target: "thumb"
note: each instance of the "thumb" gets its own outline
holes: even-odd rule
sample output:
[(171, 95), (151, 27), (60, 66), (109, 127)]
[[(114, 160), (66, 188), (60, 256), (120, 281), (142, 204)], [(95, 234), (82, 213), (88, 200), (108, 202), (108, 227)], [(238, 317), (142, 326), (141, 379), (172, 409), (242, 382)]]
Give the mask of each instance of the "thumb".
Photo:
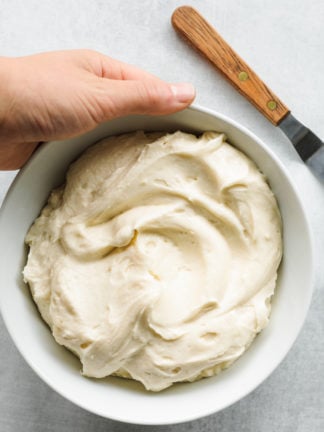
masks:
[(101, 95), (99, 103), (106, 119), (132, 114), (147, 114), (158, 115), (172, 113), (184, 109), (192, 102), (195, 97), (195, 89), (191, 84), (185, 83), (169, 84), (159, 79), (135, 80), (114, 80), (103, 78), (103, 91)]

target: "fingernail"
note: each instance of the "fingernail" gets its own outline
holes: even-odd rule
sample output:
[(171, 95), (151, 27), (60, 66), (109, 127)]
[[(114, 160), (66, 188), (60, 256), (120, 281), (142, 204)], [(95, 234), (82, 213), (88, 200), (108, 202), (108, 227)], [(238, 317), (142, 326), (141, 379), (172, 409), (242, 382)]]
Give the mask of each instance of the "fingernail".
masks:
[(188, 102), (194, 99), (195, 95), (195, 89), (193, 85), (189, 83), (177, 83), (171, 85), (171, 89), (175, 97), (178, 102), (183, 103)]

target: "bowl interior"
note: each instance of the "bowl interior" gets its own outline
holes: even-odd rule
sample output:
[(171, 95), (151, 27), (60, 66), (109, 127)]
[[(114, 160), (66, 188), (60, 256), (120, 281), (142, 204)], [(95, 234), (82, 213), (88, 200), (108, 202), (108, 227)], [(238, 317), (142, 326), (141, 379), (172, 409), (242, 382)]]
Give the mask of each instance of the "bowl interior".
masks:
[[(63, 141), (47, 143), (33, 157), (17, 177), (7, 195), (0, 214), (1, 255), (0, 270), (0, 301), (3, 317), (11, 336), (24, 358), (40, 377), (59, 393), (76, 404), (90, 411), (106, 417), (131, 423), (150, 424), (167, 424), (191, 420), (220, 410), (240, 399), (251, 391), (271, 373), (287, 353), (300, 330), (309, 306), (312, 290), (313, 259), (309, 226), (301, 203), (284, 167), (261, 141), (243, 127), (223, 116), (201, 108), (190, 108), (182, 112), (164, 117), (134, 116), (111, 121), (80, 137)], [(211, 130), (225, 132), (230, 142), (250, 156), (265, 174), (279, 202), (284, 226), (284, 256), (281, 268), (269, 326), (258, 336), (250, 348), (231, 368), (215, 377), (192, 383), (178, 384), (158, 394), (147, 393), (137, 382), (112, 377), (103, 380), (87, 379), (81, 376), (79, 360), (55, 342), (49, 330), (42, 320), (32, 300), (28, 289), (22, 280), (22, 270), (26, 259), (25, 234), (45, 203), (50, 191), (63, 182), (67, 167), (85, 148), (104, 137), (138, 129), (151, 130), (181, 130), (196, 132)]]

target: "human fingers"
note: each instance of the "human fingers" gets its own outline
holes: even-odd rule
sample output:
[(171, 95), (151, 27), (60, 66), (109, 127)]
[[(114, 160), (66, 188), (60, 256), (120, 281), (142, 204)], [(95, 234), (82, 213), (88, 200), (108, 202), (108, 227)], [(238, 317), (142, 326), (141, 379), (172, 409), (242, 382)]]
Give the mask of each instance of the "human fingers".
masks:
[(121, 61), (99, 53), (95, 53), (98, 55), (97, 59), (100, 65), (100, 77), (118, 80), (156, 80), (161, 81), (158, 77), (142, 69), (130, 64), (125, 63)]
[(158, 115), (172, 113), (183, 109), (191, 103), (195, 96), (195, 91), (193, 86), (188, 83), (183, 83), (171, 84), (158, 80), (111, 80), (103, 78), (101, 81), (101, 88), (99, 104), (105, 120), (106, 119), (117, 117), (129, 114), (147, 114)]

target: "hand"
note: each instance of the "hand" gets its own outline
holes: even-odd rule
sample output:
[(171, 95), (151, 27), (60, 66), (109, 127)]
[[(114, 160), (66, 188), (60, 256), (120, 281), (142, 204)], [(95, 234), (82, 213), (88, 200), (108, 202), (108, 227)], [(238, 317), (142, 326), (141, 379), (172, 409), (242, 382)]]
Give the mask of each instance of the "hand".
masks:
[(0, 169), (18, 169), (23, 165), (40, 142), (57, 139), (63, 139), (84, 133), (104, 121), (132, 113), (165, 114), (182, 110), (191, 103), (195, 96), (193, 86), (185, 83), (169, 84), (144, 71), (113, 59), (94, 51), (86, 50), (73, 50), (40, 54), (18, 58), (0, 58)]

